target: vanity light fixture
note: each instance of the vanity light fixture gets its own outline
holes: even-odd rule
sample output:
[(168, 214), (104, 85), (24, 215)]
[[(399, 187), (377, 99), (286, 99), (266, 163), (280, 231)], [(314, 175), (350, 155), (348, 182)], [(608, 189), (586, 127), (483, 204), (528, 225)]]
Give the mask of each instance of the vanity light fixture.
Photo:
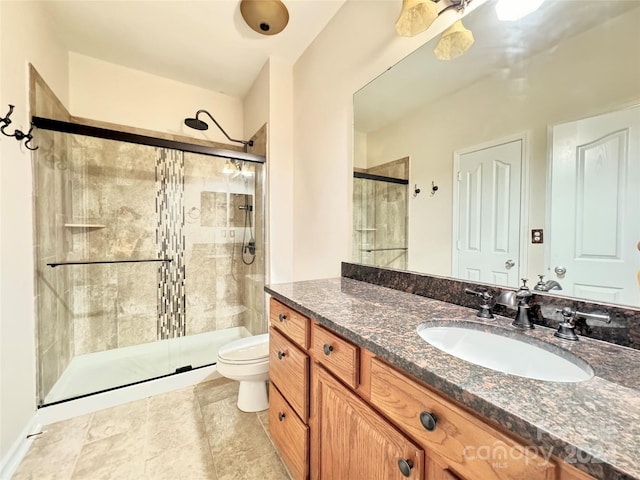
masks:
[(544, 0), (498, 0), (495, 8), (498, 19), (504, 21), (515, 21), (535, 11), (540, 7)]
[(443, 32), (434, 49), (434, 55), (440, 60), (451, 60), (460, 56), (466, 52), (471, 47), (474, 42), (474, 38), (472, 32), (463, 25), (461, 20), (458, 20)]
[[(423, 32), (428, 29), (438, 16), (451, 9), (457, 10), (458, 12), (463, 11), (471, 0), (403, 0), (401, 12), (396, 24), (396, 30), (399, 35), (411, 37)], [(439, 11), (437, 5), (440, 2), (449, 4)]]
[(263, 35), (274, 35), (280, 33), (287, 26), (289, 19), (289, 11), (281, 0), (242, 0), (240, 4), (241, 15), (250, 28)]
[(404, 36), (411, 37), (423, 32), (429, 27), (438, 16), (438, 10), (435, 2), (431, 0), (403, 0), (401, 13), (395, 25), (398, 34)]

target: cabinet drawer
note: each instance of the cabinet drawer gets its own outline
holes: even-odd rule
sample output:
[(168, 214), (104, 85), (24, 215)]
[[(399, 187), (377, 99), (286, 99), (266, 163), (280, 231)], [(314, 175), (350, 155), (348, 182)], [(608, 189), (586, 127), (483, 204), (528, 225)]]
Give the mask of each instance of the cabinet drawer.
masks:
[[(496, 480), (551, 480), (555, 478), (555, 467), (532, 449), (523, 446), (485, 424), (479, 419), (450, 402), (435, 394), (412, 379), (398, 372), (374, 357), (371, 366), (371, 402), (400, 428), (437, 456), (459, 476), (469, 479)], [(435, 423), (431, 422), (429, 415), (435, 416)]]
[(273, 441), (295, 480), (302, 480), (308, 478), (309, 432), (309, 427), (300, 420), (274, 385), (270, 384), (269, 396), (269, 430)]
[(359, 361), (359, 349), (347, 341), (318, 325), (314, 323), (312, 327), (312, 348), (311, 350), (314, 360), (320, 364), (349, 386), (355, 389), (358, 385)]
[(278, 388), (301, 419), (306, 423), (308, 419), (309, 403), (309, 356), (271, 326), (270, 331), (270, 340), (269, 373), (270, 379)]
[(306, 317), (271, 297), (270, 302), (270, 313), (269, 317), (272, 326), (276, 328), (303, 349), (306, 350), (309, 345), (309, 329), (310, 320)]

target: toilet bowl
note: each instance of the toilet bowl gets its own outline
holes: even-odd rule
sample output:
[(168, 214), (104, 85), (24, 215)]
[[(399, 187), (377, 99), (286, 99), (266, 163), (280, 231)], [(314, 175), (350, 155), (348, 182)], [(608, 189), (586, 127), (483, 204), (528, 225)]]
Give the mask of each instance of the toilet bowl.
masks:
[(222, 376), (239, 382), (239, 388), (237, 405), (241, 411), (250, 412), (262, 411), (268, 409), (267, 382), (269, 375), (269, 334), (261, 334), (236, 340), (225, 345), (218, 350), (217, 369)]

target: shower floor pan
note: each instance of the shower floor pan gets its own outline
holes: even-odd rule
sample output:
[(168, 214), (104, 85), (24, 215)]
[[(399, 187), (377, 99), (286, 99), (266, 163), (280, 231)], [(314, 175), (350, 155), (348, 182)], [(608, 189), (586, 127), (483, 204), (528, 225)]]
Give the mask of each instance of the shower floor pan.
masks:
[(77, 356), (72, 359), (68, 366), (45, 399), (43, 406), (141, 382), (169, 375), (188, 366), (195, 368), (215, 363), (219, 348), (231, 341), (252, 335), (245, 327), (236, 327), (228, 329), (155, 342)]

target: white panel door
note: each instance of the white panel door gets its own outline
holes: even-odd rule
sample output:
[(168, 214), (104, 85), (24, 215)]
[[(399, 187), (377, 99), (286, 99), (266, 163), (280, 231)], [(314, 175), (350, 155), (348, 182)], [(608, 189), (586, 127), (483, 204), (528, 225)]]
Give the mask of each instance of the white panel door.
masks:
[(640, 268), (640, 253), (638, 249), (640, 238), (640, 106), (553, 127), (553, 137), (551, 167), (552, 174), (550, 208), (551, 213), (548, 274), (562, 285), (564, 294), (577, 297), (638, 306), (640, 302), (638, 275)]
[(519, 282), (520, 204), (522, 159), (522, 139), (466, 153), (459, 155), (456, 191), (458, 210), (457, 241), (454, 245), (453, 260), (454, 275), (458, 278), (516, 287)]

